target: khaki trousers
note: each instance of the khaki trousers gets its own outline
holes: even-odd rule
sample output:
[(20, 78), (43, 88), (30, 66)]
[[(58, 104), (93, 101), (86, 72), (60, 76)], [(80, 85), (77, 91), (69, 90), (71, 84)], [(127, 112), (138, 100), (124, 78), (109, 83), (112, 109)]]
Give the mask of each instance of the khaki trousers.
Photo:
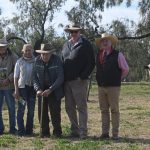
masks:
[(87, 88), (88, 84), (87, 80), (72, 80), (74, 81), (65, 82), (64, 90), (65, 92), (65, 105), (66, 111), (70, 120), (71, 124), (71, 132), (75, 134), (83, 135), (87, 135), (87, 101)]
[(119, 129), (119, 120), (120, 116), (119, 109), (119, 99), (120, 91), (120, 87), (99, 87), (99, 102), (101, 111), (102, 121), (102, 134), (109, 134), (110, 126), (110, 110), (111, 112), (112, 128), (112, 135), (118, 135)]

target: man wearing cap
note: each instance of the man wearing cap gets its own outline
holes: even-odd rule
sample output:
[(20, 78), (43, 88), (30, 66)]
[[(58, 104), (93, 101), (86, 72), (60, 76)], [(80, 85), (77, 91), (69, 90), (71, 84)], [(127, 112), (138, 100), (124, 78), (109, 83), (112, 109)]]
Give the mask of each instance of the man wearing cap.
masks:
[[(95, 66), (95, 62), (93, 49), (89, 41), (80, 35), (82, 29), (76, 24), (72, 24), (72, 25), (65, 29), (65, 31), (71, 34), (71, 38), (64, 44), (62, 52), (62, 55), (64, 67), (65, 82), (64, 86), (65, 96), (65, 107), (71, 123), (71, 136), (75, 137), (86, 138), (87, 134), (87, 88), (88, 84), (87, 80)], [(77, 111), (79, 115), (79, 118), (77, 118)]]
[(14, 90), (13, 81), (14, 77), (13, 76), (14, 72), (14, 68), (17, 58), (17, 56), (13, 53), (12, 53), (8, 47), (8, 42), (4, 39), (0, 39), (0, 135), (3, 134), (4, 130), (4, 126), (2, 116), (2, 112), (3, 102), (4, 98), (8, 107), (9, 115), (9, 133), (14, 134), (16, 133), (16, 127), (15, 129), (16, 124), (15, 109), (15, 101), (13, 95), (12, 95)]
[[(52, 53), (55, 51), (51, 46), (50, 44), (41, 44), (41, 50), (36, 50), (36, 52), (41, 54), (41, 55), (37, 57), (33, 68), (33, 79), (34, 87), (36, 91), (38, 98), (38, 109), (39, 121), (42, 119), (42, 137), (45, 137), (50, 136), (49, 123), (48, 108), (49, 106), (50, 111), (53, 128), (53, 135), (57, 137), (60, 137), (62, 133), (61, 124), (61, 99), (64, 95), (63, 90), (62, 84), (63, 86), (64, 77), (63, 66), (61, 61), (59, 57)], [(43, 109), (42, 109), (41, 108), (41, 99), (43, 96)], [(42, 110), (42, 114), (42, 118), (41, 117), (40, 119), (41, 111)]]
[(120, 92), (121, 80), (125, 78), (129, 72), (129, 68), (124, 56), (121, 52), (115, 50), (114, 47), (117, 44), (118, 40), (116, 36), (111, 35), (107, 33), (102, 33), (101, 38), (97, 38), (96, 40), (96, 44), (99, 48), (98, 55), (97, 53), (96, 68), (96, 78), (99, 88), (99, 102), (101, 111), (102, 121), (102, 132), (101, 139), (105, 139), (109, 138), (110, 120), (110, 114), (109, 114), (111, 111), (112, 129), (112, 137), (115, 141), (116, 140), (118, 139), (119, 127), (119, 120), (120, 116), (119, 111), (119, 98)]
[[(35, 58), (33, 54), (34, 51), (32, 45), (30, 44), (24, 44), (22, 51), (22, 53), (23, 53), (21, 58), (17, 60), (15, 67), (14, 74), (14, 81), (15, 89), (14, 96), (18, 102), (17, 120), (18, 128), (18, 134), (19, 136), (28, 135), (32, 135), (33, 133), (33, 123), (35, 104), (36, 94), (34, 89), (33, 86), (32, 77), (32, 73), (33, 65), (35, 61)], [(24, 126), (24, 119), (25, 108), (27, 104), (27, 113), (26, 126)], [(24, 103), (21, 101), (22, 99), (24, 102)]]

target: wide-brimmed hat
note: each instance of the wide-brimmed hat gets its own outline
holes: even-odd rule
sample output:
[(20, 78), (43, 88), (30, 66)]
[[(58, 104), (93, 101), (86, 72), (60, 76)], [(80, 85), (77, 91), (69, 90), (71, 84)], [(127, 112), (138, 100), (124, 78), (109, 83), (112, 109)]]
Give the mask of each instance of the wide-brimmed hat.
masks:
[(24, 44), (23, 47), (22, 51), (24, 52), (26, 49), (30, 49), (33, 50), (33, 48), (31, 44)]
[(118, 41), (118, 38), (115, 36), (107, 33), (103, 33), (103, 35), (102, 33), (100, 38), (96, 38), (95, 41), (96, 45), (98, 45), (99, 47), (101, 40), (106, 39), (110, 40), (114, 46)]
[(81, 30), (79, 31), (83, 30), (78, 23), (72, 23), (72, 24), (65, 27), (64, 31), (68, 32), (72, 31), (76, 31)]
[(0, 39), (0, 47), (4, 47), (8, 46), (8, 43), (6, 39), (5, 38), (1, 38), (3, 39)]
[(47, 43), (48, 44), (41, 44), (41, 49), (40, 50), (36, 50), (37, 53), (46, 53), (44, 54), (48, 53), (46, 54), (50, 53), (54, 53), (52, 52), (56, 51), (51, 45)]

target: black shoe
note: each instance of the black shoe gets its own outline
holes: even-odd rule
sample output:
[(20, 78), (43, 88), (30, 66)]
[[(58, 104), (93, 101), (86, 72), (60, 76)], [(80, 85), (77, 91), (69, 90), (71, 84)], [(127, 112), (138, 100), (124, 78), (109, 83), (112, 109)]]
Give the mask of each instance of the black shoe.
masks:
[(18, 133), (17, 129), (12, 129), (14, 130), (9, 130), (9, 133), (15, 135), (19, 134)]
[(70, 135), (70, 137), (75, 138), (79, 138), (81, 136), (77, 133), (73, 133), (73, 131)]
[(49, 133), (45, 134), (45, 132), (43, 135), (43, 133), (39, 136), (42, 138), (49, 138), (50, 136), (50, 134)]
[(80, 136), (80, 140), (81, 139), (83, 140), (87, 138), (87, 135), (85, 134), (81, 134)]
[(26, 133), (23, 133), (19, 132), (18, 135), (19, 136), (21, 137), (26, 135), (24, 134)]
[(23, 137), (21, 136), (25, 136), (25, 131), (23, 130), (18, 130), (18, 136)]
[(109, 139), (109, 134), (102, 134), (100, 137), (100, 139), (104, 140)]
[(53, 134), (53, 136), (57, 138), (61, 138), (62, 136), (62, 134)]
[(0, 131), (0, 135), (3, 135), (5, 133), (2, 131)]
[(25, 135), (30, 136), (34, 135), (33, 134), (33, 131), (30, 131), (26, 130)]
[(119, 140), (119, 139), (118, 135), (113, 135), (112, 138), (112, 140)]

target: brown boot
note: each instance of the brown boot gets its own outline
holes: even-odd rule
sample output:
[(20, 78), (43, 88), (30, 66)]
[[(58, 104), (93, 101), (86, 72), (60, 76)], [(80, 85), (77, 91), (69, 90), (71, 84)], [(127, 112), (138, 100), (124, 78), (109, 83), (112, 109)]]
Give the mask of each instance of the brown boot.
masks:
[(118, 134), (113, 134), (112, 139), (115, 140), (119, 140)]

